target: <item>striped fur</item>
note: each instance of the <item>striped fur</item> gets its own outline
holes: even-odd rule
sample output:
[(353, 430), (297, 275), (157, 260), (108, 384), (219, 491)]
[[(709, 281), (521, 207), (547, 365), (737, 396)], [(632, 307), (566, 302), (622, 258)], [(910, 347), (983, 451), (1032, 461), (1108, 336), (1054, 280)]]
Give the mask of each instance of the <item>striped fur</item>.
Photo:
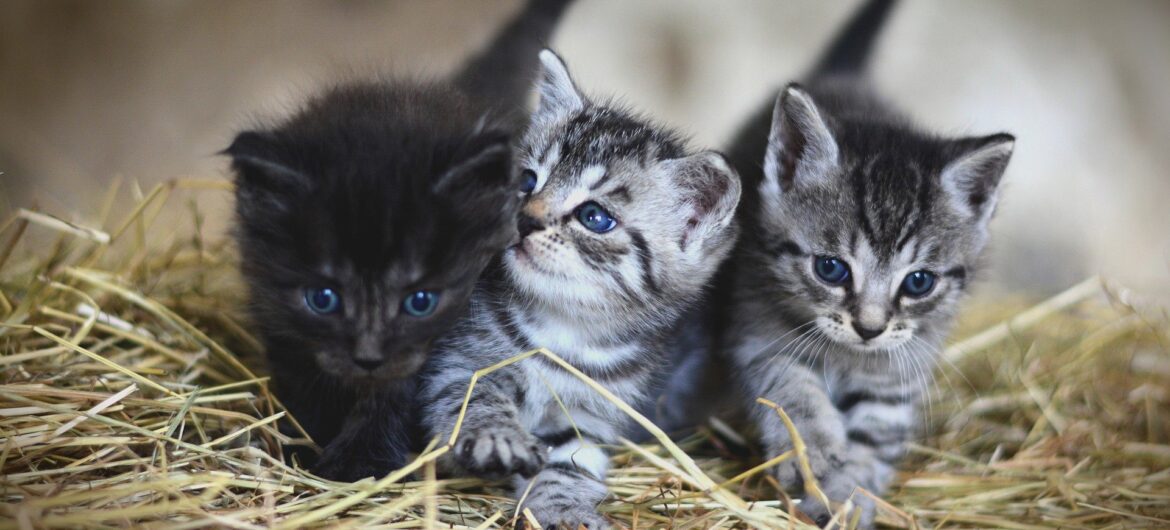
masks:
[[(537, 346), (550, 349), (630, 404), (644, 400), (652, 373), (661, 369), (665, 333), (695, 297), (734, 244), (736, 229), (732, 221), (739, 196), (738, 178), (718, 153), (689, 154), (677, 136), (615, 107), (592, 104), (577, 91), (560, 59), (547, 50), (541, 57), (546, 70), (538, 83), (540, 105), (518, 150), (517, 167), (537, 174), (536, 188), (525, 198), (520, 241), (504, 253), (499, 270), (485, 277), (472, 299), (471, 316), (441, 342), (427, 370), (424, 389), (425, 423), (434, 435), (450, 434), (472, 372)], [(602, 445), (614, 443), (629, 423), (618, 408), (550, 360), (539, 355), (481, 378), (472, 396), (451, 463), (471, 474), (493, 477), (515, 476), (517, 496), (527, 493), (525, 504), (545, 527), (609, 526), (595, 510), (604, 497), (608, 459)], [(618, 221), (615, 228), (602, 234), (589, 231), (574, 213), (589, 200), (600, 204)]]
[[(851, 499), (862, 507), (862, 527), (873, 526), (872, 502), (853, 492), (858, 486), (881, 495), (915, 430), (918, 404), (929, 384), (939, 348), (971, 278), (978, 272), (1001, 177), (1011, 153), (1014, 139), (1005, 133), (981, 138), (946, 139), (918, 131), (868, 92), (858, 71), (868, 53), (849, 46), (869, 46), (891, 1), (872, 0), (845, 32), (834, 47), (806, 86), (791, 85), (735, 139), (730, 156), (744, 180), (744, 200), (739, 216), (745, 232), (714, 286), (710, 303), (688, 319), (688, 325), (705, 330), (702, 339), (679, 348), (670, 401), (690, 403), (692, 411), (664, 411), (665, 418), (698, 420), (715, 397), (697, 389), (734, 388), (730, 406), (753, 422), (769, 457), (793, 448), (788, 432), (774, 411), (755, 403), (762, 396), (783, 406), (808, 446), (811, 468), (831, 501)], [(849, 266), (849, 278), (834, 285), (817, 276), (817, 258), (837, 258)], [(914, 297), (901, 287), (908, 273), (926, 270), (937, 278), (932, 290)], [(774, 470), (783, 487), (799, 490), (804, 483), (795, 462), (785, 462)], [(800, 509), (824, 522), (831, 511), (806, 495)], [(712, 383), (701, 376), (722, 373), (726, 379)]]
[[(994, 200), (985, 200), (972, 208), (974, 193), (994, 197), (1011, 148), (1011, 137), (994, 136), (980, 142), (939, 140), (904, 126), (860, 117), (834, 88), (814, 85), (807, 89), (789, 86), (778, 100), (755, 210), (744, 212), (745, 234), (732, 259), (735, 272), (728, 275), (723, 350), (730, 352), (734, 375), (749, 401), (760, 395), (780, 404), (792, 418), (809, 447), (813, 469), (830, 499), (843, 502), (858, 486), (880, 495), (915, 428), (918, 401), (930, 382), (938, 350), (972, 274), (978, 271)], [(790, 437), (775, 412), (749, 402), (748, 410), (770, 455), (791, 449)], [(815, 273), (816, 260), (825, 257), (837, 258), (849, 265), (849, 278), (841, 284), (828, 283)], [(933, 289), (919, 298), (901, 288), (905, 276), (916, 271), (928, 271), (936, 277)], [(955, 168), (972, 162), (979, 172), (963, 175), (980, 187), (966, 187), (957, 194), (947, 182)], [(794, 464), (782, 464), (775, 473), (783, 486), (798, 487), (803, 483)], [(807, 497), (801, 509), (823, 517), (829, 512)], [(852, 497), (866, 508), (864, 519), (869, 524), (872, 514), (865, 496)], [(799, 154), (785, 152), (792, 145), (805, 145)], [(866, 329), (881, 331), (871, 338), (861, 334)]]

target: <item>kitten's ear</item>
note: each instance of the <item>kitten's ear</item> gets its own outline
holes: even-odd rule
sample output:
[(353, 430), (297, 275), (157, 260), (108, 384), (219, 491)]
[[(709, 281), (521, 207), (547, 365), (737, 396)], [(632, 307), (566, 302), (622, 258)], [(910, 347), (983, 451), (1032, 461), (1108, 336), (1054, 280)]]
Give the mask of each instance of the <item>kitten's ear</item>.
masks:
[(508, 134), (503, 132), (488, 132), (478, 136), (461, 150), (454, 158), (454, 164), (431, 183), (432, 192), (439, 195), (467, 193), (476, 194), (491, 189), (505, 189), (510, 192), (515, 192), (516, 186), (512, 184), (510, 139)]
[(708, 151), (680, 159), (669, 160), (665, 162), (675, 181), (682, 190), (683, 210), (688, 217), (683, 234), (679, 242), (681, 248), (686, 251), (693, 249), (704, 250), (724, 233), (724, 229), (733, 221), (741, 193), (740, 178), (727, 159), (720, 153)]
[(533, 116), (539, 118), (559, 116), (577, 111), (585, 106), (586, 101), (575, 85), (563, 61), (553, 51), (545, 49), (540, 52), (541, 72), (536, 84), (536, 89), (539, 97), (536, 111)]
[(257, 206), (266, 205), (279, 208), (288, 197), (307, 191), (310, 187), (310, 179), (300, 172), (288, 166), (281, 160), (276, 140), (270, 132), (245, 131), (239, 134), (230, 146), (220, 153), (232, 158), (232, 167), (236, 174), (235, 178), (237, 201), (243, 206)]
[(777, 194), (798, 187), (822, 182), (832, 174), (838, 163), (839, 148), (828, 125), (809, 93), (797, 84), (790, 84), (782, 91), (774, 106), (772, 122), (764, 163), (765, 191)]
[(970, 216), (980, 223), (986, 223), (994, 213), (1000, 182), (1014, 149), (1015, 137), (1009, 134), (1001, 133), (985, 137), (960, 140), (954, 144), (959, 153), (941, 172), (941, 184), (948, 196), (955, 211)]

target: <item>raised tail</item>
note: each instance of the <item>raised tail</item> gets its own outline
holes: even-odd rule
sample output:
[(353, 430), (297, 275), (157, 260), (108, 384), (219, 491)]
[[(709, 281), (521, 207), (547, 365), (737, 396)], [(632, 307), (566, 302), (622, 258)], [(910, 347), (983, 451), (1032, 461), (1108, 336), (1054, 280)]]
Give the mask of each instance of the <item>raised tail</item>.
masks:
[(859, 75), (864, 73), (878, 36), (896, 0), (868, 0), (848, 21), (836, 34), (811, 71), (810, 79), (814, 78), (841, 75)]
[(560, 20), (574, 0), (528, 0), (519, 12), (504, 26), (499, 30), (487, 47), (471, 58), (455, 73), (454, 82), (474, 97), (492, 104), (507, 112), (521, 112), (525, 105), (539, 66), (538, 53), (548, 44)]

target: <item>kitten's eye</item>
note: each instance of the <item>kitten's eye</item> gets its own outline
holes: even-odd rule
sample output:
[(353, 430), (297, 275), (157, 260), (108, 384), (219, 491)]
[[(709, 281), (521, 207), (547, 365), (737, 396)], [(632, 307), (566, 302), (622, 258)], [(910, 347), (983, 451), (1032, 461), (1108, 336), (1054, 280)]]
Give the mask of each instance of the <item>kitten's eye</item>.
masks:
[(408, 314), (415, 317), (423, 317), (428, 316), (434, 312), (437, 306), (439, 298), (438, 293), (431, 291), (421, 290), (410, 294), (403, 300), (402, 305), (403, 310)]
[(322, 315), (333, 314), (340, 310), (341, 306), (341, 299), (339, 294), (331, 288), (311, 288), (305, 290), (304, 297), (305, 302), (309, 309), (315, 313)]
[(850, 271), (848, 265), (843, 261), (837, 258), (831, 257), (816, 257), (814, 264), (814, 271), (819, 278), (826, 283), (838, 285), (842, 284), (850, 277)]
[(531, 193), (536, 187), (538, 181), (538, 177), (534, 171), (529, 169), (524, 169), (521, 174), (521, 180), (520, 191), (525, 194)]
[(935, 285), (936, 280), (936, 276), (932, 273), (928, 271), (916, 271), (910, 273), (904, 278), (901, 288), (902, 292), (908, 296), (916, 298), (920, 298), (930, 293)]
[(617, 221), (603, 208), (595, 202), (590, 201), (581, 205), (576, 212), (576, 216), (579, 222), (589, 230), (596, 233), (604, 233), (610, 231), (617, 225)]

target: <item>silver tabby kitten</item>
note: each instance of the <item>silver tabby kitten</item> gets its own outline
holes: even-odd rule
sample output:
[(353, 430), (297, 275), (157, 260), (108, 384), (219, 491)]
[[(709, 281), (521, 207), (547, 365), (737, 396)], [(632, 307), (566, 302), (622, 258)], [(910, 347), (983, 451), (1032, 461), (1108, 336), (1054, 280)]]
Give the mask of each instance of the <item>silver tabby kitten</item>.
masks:
[[(662, 367), (664, 334), (694, 299), (735, 243), (736, 231), (732, 222), (740, 193), (739, 179), (721, 154), (708, 151), (690, 155), (676, 135), (613, 107), (592, 103), (578, 91), (559, 57), (547, 50), (542, 52), (543, 74), (538, 81), (539, 105), (517, 151), (526, 197), (519, 225), (520, 241), (504, 253), (498, 278), (486, 277), (472, 300), (472, 316), (439, 344), (424, 387), (425, 422), (434, 436), (451, 433), (472, 372), (536, 347), (547, 347), (630, 404), (644, 400), (649, 378)], [(544, 527), (608, 527), (595, 508), (604, 498), (608, 457), (600, 445), (614, 443), (629, 422), (616, 407), (542, 355), (487, 375), (477, 385), (453, 453), (454, 463), (473, 475), (515, 478), (516, 496), (527, 495), (524, 504)]]
[[(850, 499), (862, 506), (863, 526), (872, 526), (872, 503), (864, 495), (852, 495), (857, 486), (881, 495), (916, 424), (917, 406), (960, 299), (980, 263), (1003, 172), (1012, 153), (1014, 138), (1006, 134), (950, 140), (919, 131), (872, 96), (862, 82), (861, 69), (890, 2), (870, 2), (854, 19), (821, 62), (806, 86), (788, 85), (770, 108), (737, 138), (730, 157), (746, 183), (740, 215), (744, 233), (713, 292), (705, 322), (714, 341), (706, 364), (690, 360), (679, 365), (706, 374), (725, 368), (733, 388), (740, 389), (739, 408), (754, 422), (769, 458), (792, 448), (790, 436), (775, 411), (754, 401), (759, 396), (775, 401), (789, 414), (807, 445), (813, 472), (831, 501)], [(775, 468), (776, 479), (786, 488), (799, 489), (804, 483), (794, 459)], [(831, 512), (807, 494), (799, 508), (824, 523)], [(692, 394), (690, 403), (699, 405), (711, 398), (691, 388), (673, 391)], [(693, 386), (700, 376), (674, 377)]]

